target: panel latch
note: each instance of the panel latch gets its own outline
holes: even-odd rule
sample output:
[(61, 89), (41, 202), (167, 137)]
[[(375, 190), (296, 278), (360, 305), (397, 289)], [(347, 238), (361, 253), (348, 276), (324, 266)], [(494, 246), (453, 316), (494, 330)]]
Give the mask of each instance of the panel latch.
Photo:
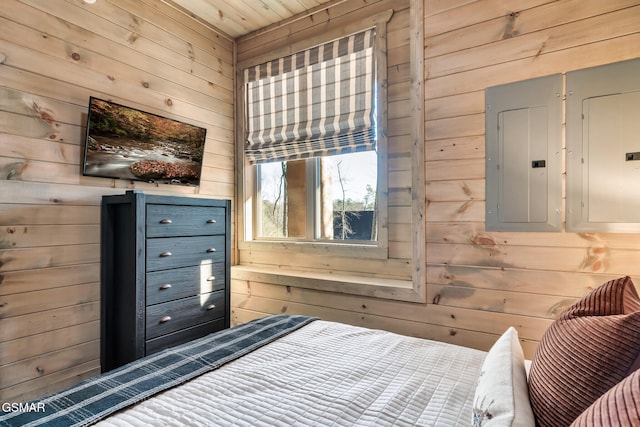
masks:
[(640, 160), (640, 152), (634, 152), (630, 153), (626, 153), (626, 161), (633, 161)]
[(546, 167), (546, 161), (544, 160), (533, 160), (532, 163), (532, 168), (542, 168)]

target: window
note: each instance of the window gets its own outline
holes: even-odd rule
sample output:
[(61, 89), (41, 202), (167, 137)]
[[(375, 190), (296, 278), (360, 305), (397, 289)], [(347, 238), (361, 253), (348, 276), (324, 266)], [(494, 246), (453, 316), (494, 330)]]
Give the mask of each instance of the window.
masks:
[[(422, 32), (423, 3), (411, 2), (410, 20), (399, 20), (396, 36), (404, 32), (403, 22), (409, 25), (409, 46), (404, 46), (398, 37), (393, 37), (395, 43), (388, 47), (387, 26), (394, 16), (407, 16), (388, 9), (361, 19), (350, 21), (338, 17), (333, 21), (302, 32), (311, 42), (307, 43), (299, 37), (290, 38), (289, 26), (275, 28), (279, 36), (264, 42), (262, 51), (255, 50), (255, 38), (239, 45), (237, 89), (236, 152), (238, 180), (237, 209), (237, 265), (231, 268), (232, 279), (248, 283), (255, 282), (424, 303), (426, 299), (425, 254), (424, 101), (423, 72), (424, 37)], [(375, 154), (377, 164), (375, 209), (377, 232), (375, 241), (349, 240), (313, 240), (314, 236), (304, 239), (291, 237), (291, 226), (287, 225), (287, 237), (267, 237), (257, 219), (263, 206), (259, 203), (262, 180), (257, 177), (272, 162), (254, 163), (246, 154), (248, 105), (247, 92), (247, 73), (256, 75), (256, 64), (261, 64), (259, 77), (265, 77), (261, 69), (282, 69), (272, 59), (308, 48), (322, 36), (327, 41), (375, 26), (374, 58), (375, 64), (375, 150), (368, 151)], [(388, 88), (391, 84), (398, 96), (408, 89), (410, 109), (401, 113), (396, 109), (393, 120), (395, 126), (407, 123), (399, 136), (394, 126), (394, 146), (388, 148)], [(297, 160), (304, 165), (305, 184), (313, 179), (312, 170), (322, 169), (322, 159), (334, 156), (309, 157), (286, 160), (286, 172), (290, 179)], [(303, 214), (296, 209), (295, 218), (304, 215), (307, 231), (307, 213), (306, 204)], [(387, 50), (393, 49), (393, 67), (388, 63)], [(406, 157), (410, 157), (410, 177), (406, 176)], [(403, 226), (410, 211), (410, 230)], [(405, 255), (407, 245), (411, 249), (410, 260)], [(262, 39), (270, 37), (271, 32), (258, 35)], [(392, 69), (394, 74), (389, 81), (386, 73)], [(407, 190), (411, 199), (409, 207), (406, 203)], [(359, 18), (364, 15), (364, 8), (356, 13)], [(295, 216), (290, 208), (288, 220)], [(313, 221), (308, 221), (308, 227), (313, 230)], [(316, 162), (315, 166), (307, 168), (306, 164)], [(377, 2), (370, 10), (377, 9)], [(260, 230), (264, 237), (257, 237)], [(410, 243), (397, 245), (399, 241)]]
[(324, 156), (308, 160), (300, 160), (264, 163), (258, 166), (257, 177), (257, 218), (255, 234), (257, 238), (310, 238), (314, 240), (334, 240), (375, 241), (377, 237), (376, 195), (377, 181), (377, 154), (374, 150), (330, 156)]
[(321, 45), (244, 70), (246, 140), (244, 153), (253, 177), (253, 220), (248, 234), (255, 240), (336, 241), (375, 245), (379, 236), (381, 203), (378, 196), (380, 189), (378, 168), (383, 151), (378, 134), (377, 74), (374, 47), (375, 29), (369, 29)]

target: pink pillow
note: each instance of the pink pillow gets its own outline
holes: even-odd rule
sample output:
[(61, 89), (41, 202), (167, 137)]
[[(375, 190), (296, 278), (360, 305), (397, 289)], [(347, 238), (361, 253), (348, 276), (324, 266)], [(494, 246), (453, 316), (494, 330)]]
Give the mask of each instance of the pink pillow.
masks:
[(559, 315), (543, 336), (532, 362), (529, 379), (529, 391), (532, 408), (539, 427), (557, 427), (568, 426), (598, 398), (636, 369), (640, 361), (640, 299), (632, 281), (628, 276), (605, 282)]
[(612, 388), (599, 398), (571, 424), (571, 427), (636, 427), (640, 426), (640, 370), (637, 370)]

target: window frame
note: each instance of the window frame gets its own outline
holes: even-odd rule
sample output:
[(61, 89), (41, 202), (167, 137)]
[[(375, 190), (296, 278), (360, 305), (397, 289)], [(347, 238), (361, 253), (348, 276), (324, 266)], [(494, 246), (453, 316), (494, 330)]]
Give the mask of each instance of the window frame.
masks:
[[(386, 46), (387, 26), (393, 12), (387, 11), (356, 24), (351, 28), (337, 29), (326, 33), (320, 38), (312, 38), (299, 45), (293, 46), (284, 53), (279, 50), (254, 58), (251, 62), (237, 64), (237, 101), (238, 139), (239, 173), (238, 186), (241, 190), (238, 228), (238, 249), (250, 249), (255, 248), (279, 250), (287, 248), (301, 252), (326, 254), (329, 250), (332, 256), (358, 257), (380, 259), (386, 259), (388, 255), (388, 167), (387, 144), (387, 50)], [(245, 130), (245, 92), (244, 83), (241, 77), (244, 69), (262, 63), (342, 37), (346, 34), (356, 33), (375, 26), (375, 44), (376, 82), (377, 156), (378, 160), (377, 177), (377, 240), (373, 241), (330, 240), (293, 238), (256, 238), (257, 222), (256, 216), (258, 200), (255, 196), (258, 183), (257, 165), (251, 165), (245, 160), (243, 151)], [(309, 222), (309, 208), (307, 214), (307, 230), (315, 225)], [(307, 191), (307, 206), (309, 206), (312, 191)], [(307, 181), (311, 171), (307, 170)]]
[[(322, 214), (321, 210), (322, 188), (321, 176), (322, 172), (321, 157), (306, 158), (295, 161), (305, 162), (305, 196), (306, 200), (305, 231), (305, 237), (261, 237), (261, 222), (258, 216), (262, 215), (261, 172), (262, 164), (250, 166), (253, 170), (255, 179), (254, 192), (253, 212), (257, 213), (252, 225), (252, 231), (253, 241), (302, 242), (310, 242), (325, 243), (333, 245), (337, 243), (370, 246), (376, 246), (378, 233), (382, 225), (376, 220), (376, 240), (336, 239), (324, 239), (318, 236), (322, 227)], [(379, 215), (379, 195), (376, 190), (376, 211)], [(379, 154), (376, 152), (376, 175), (379, 167)], [(379, 177), (376, 176), (376, 185), (379, 185)], [(362, 152), (354, 152), (347, 155), (354, 155)], [(250, 223), (244, 226), (249, 227)]]
[[(410, 275), (407, 279), (393, 279), (363, 275), (328, 275), (321, 272), (298, 270), (284, 270), (275, 265), (262, 265), (253, 263), (251, 259), (244, 261), (240, 258), (240, 249), (249, 252), (254, 245), (260, 245), (258, 249), (270, 250), (267, 244), (259, 242), (253, 243), (244, 240), (244, 223), (252, 220), (252, 209), (245, 209), (251, 202), (252, 194), (246, 192), (243, 141), (243, 124), (244, 104), (242, 99), (236, 99), (236, 202), (235, 264), (231, 269), (232, 281), (272, 283), (281, 286), (296, 287), (418, 303), (427, 303), (426, 244), (426, 195), (425, 172), (425, 145), (424, 40), (424, 5), (422, 0), (409, 0), (410, 12), (409, 28), (411, 132), (411, 213), (412, 217)], [(267, 61), (273, 57), (265, 56), (235, 63), (238, 71), (250, 65)], [(370, 23), (388, 22), (393, 14), (391, 9), (384, 13), (371, 17)], [(307, 246), (313, 247), (308, 252), (315, 255), (319, 249), (326, 248), (326, 244), (319, 248), (301, 244), (295, 247), (297, 252), (305, 253)], [(287, 44), (280, 49), (280, 56), (305, 48)], [(349, 257), (358, 256), (361, 246), (351, 246), (348, 252)], [(352, 28), (348, 25), (334, 32), (336, 38)], [(237, 78), (235, 96), (242, 92), (242, 84)], [(274, 243), (273, 249), (281, 252), (288, 249)], [(351, 32), (367, 27), (360, 25)], [(327, 255), (335, 255), (334, 250)], [(384, 168), (385, 178), (388, 171)]]

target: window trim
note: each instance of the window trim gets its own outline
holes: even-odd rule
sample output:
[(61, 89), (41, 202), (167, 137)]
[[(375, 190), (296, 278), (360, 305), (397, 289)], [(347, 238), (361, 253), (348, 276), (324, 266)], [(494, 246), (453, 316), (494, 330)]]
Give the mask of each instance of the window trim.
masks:
[[(303, 271), (283, 271), (275, 266), (271, 268), (262, 268), (249, 264), (233, 266), (231, 270), (232, 280), (254, 280), (286, 286), (290, 286), (419, 303), (427, 302), (426, 265), (426, 199), (424, 146), (425, 142), (424, 45), (424, 7), (423, 0), (409, 0), (410, 6), (410, 72), (412, 124), (412, 157), (411, 166), (412, 198), (411, 204), (412, 230), (411, 242), (412, 246), (411, 277), (405, 281), (363, 277), (339, 277), (323, 275), (322, 279), (307, 277), (310, 273)], [(245, 188), (244, 159), (242, 137), (244, 106), (242, 99), (236, 99), (236, 127), (237, 131), (236, 160), (237, 216), (236, 251), (252, 248), (255, 243), (244, 241), (244, 224), (248, 221), (253, 221), (251, 209), (246, 210), (247, 204), (251, 204), (252, 193), (248, 193)], [(295, 44), (281, 48), (279, 52), (271, 52), (271, 55), (284, 56), (289, 52), (305, 48)], [(362, 246), (352, 246), (348, 251), (350, 257), (372, 257), (371, 254), (360, 254)], [(389, 22), (394, 10), (390, 10), (371, 19), (374, 24), (378, 21)], [(359, 28), (342, 28), (332, 32), (336, 39), (347, 30), (356, 32)], [(252, 57), (251, 62), (259, 63), (273, 59), (268, 56)], [(307, 246), (313, 247), (313, 243), (308, 245), (300, 244), (295, 249), (300, 252), (307, 252)], [(237, 78), (235, 96), (241, 92), (242, 85)], [(328, 246), (324, 243), (321, 248), (313, 248), (307, 253), (316, 253)], [(246, 63), (236, 63), (237, 69), (242, 69), (251, 64)], [(259, 242), (260, 249), (269, 249), (266, 243)], [(274, 243), (273, 248), (282, 251), (283, 247)], [(239, 253), (236, 253), (235, 260), (240, 260)], [(386, 183), (387, 172), (386, 167), (384, 172)], [(383, 260), (388, 258), (385, 250)], [(387, 118), (385, 114), (384, 121), (385, 127)], [(389, 220), (385, 213), (385, 221)], [(382, 89), (386, 90), (386, 83)]]
[[(342, 28), (327, 32), (320, 39), (314, 38), (290, 47), (283, 54), (282, 49), (253, 58), (248, 62), (237, 64), (237, 91), (236, 99), (238, 107), (236, 115), (238, 122), (238, 148), (237, 152), (239, 168), (238, 187), (242, 187), (241, 196), (237, 199), (242, 201), (238, 210), (239, 217), (238, 228), (238, 249), (250, 249), (255, 248), (279, 250), (288, 247), (300, 252), (326, 254), (329, 249), (332, 256), (358, 257), (378, 259), (386, 259), (388, 255), (388, 167), (387, 144), (387, 50), (386, 46), (387, 24), (393, 14), (392, 9), (355, 24), (352, 28)], [(256, 228), (254, 214), (257, 202), (253, 197), (256, 193), (257, 178), (255, 172), (257, 168), (248, 164), (244, 157), (243, 147), (244, 125), (245, 109), (243, 81), (240, 76), (246, 68), (315, 46), (323, 42), (342, 37), (346, 34), (359, 32), (371, 27), (376, 27), (375, 42), (376, 76), (377, 86), (377, 154), (378, 158), (377, 207), (378, 226), (377, 240), (372, 242), (333, 240), (313, 240), (289, 238), (283, 239), (253, 239)], [(307, 222), (308, 227), (314, 225)]]

